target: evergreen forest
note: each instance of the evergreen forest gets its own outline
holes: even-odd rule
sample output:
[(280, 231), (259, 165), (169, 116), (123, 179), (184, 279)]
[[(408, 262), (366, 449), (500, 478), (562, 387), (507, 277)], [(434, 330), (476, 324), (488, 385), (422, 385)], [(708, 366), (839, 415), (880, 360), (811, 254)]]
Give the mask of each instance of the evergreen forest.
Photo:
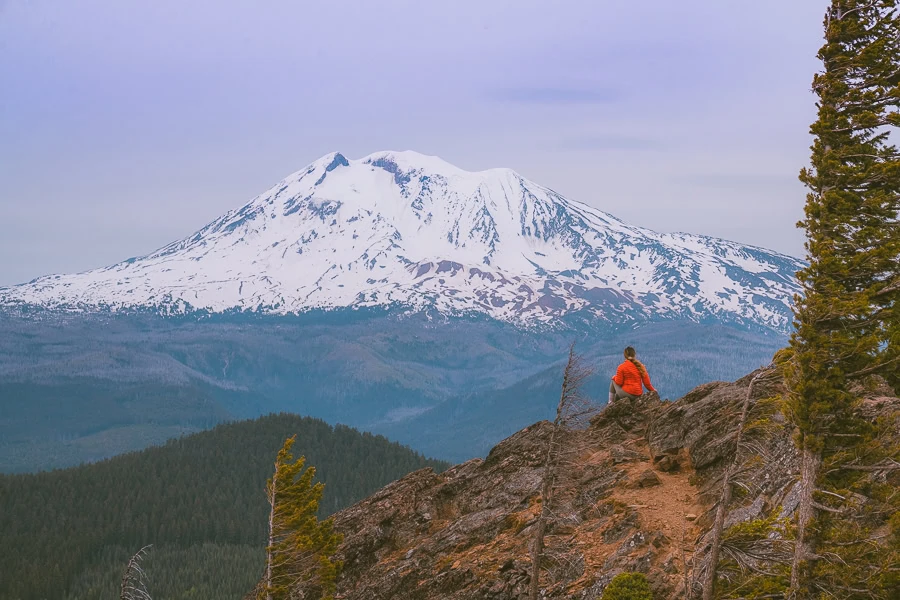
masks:
[(428, 459), (390, 440), (340, 425), (333, 427), (320, 420), (281, 413), (253, 420), (220, 425), (209, 431), (177, 439), (161, 446), (123, 455), (98, 463), (49, 472), (0, 476), (0, 529), (3, 533), (0, 556), (0, 600), (96, 600), (117, 598), (122, 571), (130, 556), (145, 545), (152, 544), (143, 566), (147, 573), (149, 590), (155, 600), (178, 600), (194, 598), (239, 599), (254, 588), (262, 572), (267, 529), (266, 480), (272, 473), (275, 457), (286, 439), (296, 434), (295, 455), (304, 457), (325, 487), (319, 513), (321, 518), (348, 506), (411, 471), (427, 467), (443, 470), (447, 463)]

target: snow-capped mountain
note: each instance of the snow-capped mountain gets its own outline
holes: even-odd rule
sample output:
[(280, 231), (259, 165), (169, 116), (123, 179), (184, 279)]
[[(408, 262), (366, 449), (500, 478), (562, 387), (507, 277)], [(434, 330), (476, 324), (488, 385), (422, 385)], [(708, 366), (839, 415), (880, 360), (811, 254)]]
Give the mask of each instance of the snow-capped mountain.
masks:
[(410, 152), (380, 152), (354, 161), (334, 152), (289, 176), (239, 209), (231, 211), (192, 235), (148, 255), (80, 274), (48, 276), (0, 291), (0, 304), (35, 304), (58, 309), (119, 309), (151, 306), (162, 311), (241, 309), (274, 313), (300, 312), (315, 308), (388, 306), (403, 310), (433, 310), (445, 314), (478, 313), (509, 322), (525, 324), (550, 323), (572, 312), (611, 323), (660, 318), (681, 318), (754, 324), (782, 331), (790, 324), (790, 302), (798, 287), (793, 275), (803, 264), (796, 259), (759, 248), (692, 234), (664, 234), (628, 225), (608, 213), (566, 198), (505, 168), (468, 173), (437, 158)]

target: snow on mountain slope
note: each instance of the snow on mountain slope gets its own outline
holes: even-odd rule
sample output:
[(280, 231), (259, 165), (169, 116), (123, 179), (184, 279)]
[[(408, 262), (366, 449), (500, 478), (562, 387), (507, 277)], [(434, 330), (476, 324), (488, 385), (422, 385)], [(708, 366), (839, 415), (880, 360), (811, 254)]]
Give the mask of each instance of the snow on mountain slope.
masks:
[(154, 307), (164, 311), (241, 309), (275, 313), (301, 312), (313, 308), (389, 306), (414, 310), (433, 309), (445, 314), (478, 313), (514, 323), (549, 323), (570, 312), (613, 323), (657, 318), (682, 318), (755, 324), (779, 330), (789, 327), (791, 297), (798, 289), (794, 275), (801, 261), (766, 250), (699, 235), (658, 233), (629, 225), (597, 209), (565, 198), (504, 168), (468, 173), (437, 158), (410, 152), (380, 152), (352, 162), (339, 153), (329, 154), (278, 183), (246, 205), (219, 218), (191, 236), (145, 256), (80, 274), (42, 277), (29, 283), (0, 290), (0, 304), (35, 304), (61, 309)]

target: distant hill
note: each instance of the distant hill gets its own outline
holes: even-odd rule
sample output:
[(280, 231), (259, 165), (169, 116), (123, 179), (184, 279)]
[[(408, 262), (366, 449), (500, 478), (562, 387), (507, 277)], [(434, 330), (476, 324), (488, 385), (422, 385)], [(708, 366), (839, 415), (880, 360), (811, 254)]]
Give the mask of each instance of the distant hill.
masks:
[(721, 324), (660, 321), (636, 327), (530, 330), (486, 318), (429, 319), (424, 316), (401, 317), (376, 310), (343, 310), (296, 316), (242, 315), (179, 316), (36, 313), (26, 317), (0, 314), (0, 472), (25, 472), (72, 466), (135, 450), (226, 422), (286, 411), (383, 434), (431, 457), (458, 462), (486, 453), (497, 441), (533, 422), (552, 416), (557, 400), (561, 363), (572, 340), (599, 370), (592, 396), (601, 402), (626, 344), (635, 346), (664, 398), (676, 398), (709, 380), (732, 380), (770, 360), (773, 353), (788, 342), (785, 335), (762, 329), (751, 331)]
[[(598, 404), (606, 403), (611, 377), (622, 360), (622, 349), (628, 344), (636, 347), (662, 397), (673, 400), (683, 395), (700, 382), (715, 380), (734, 380), (745, 366), (757, 367), (767, 364), (776, 350), (784, 345), (784, 340), (776, 336), (767, 337), (723, 326), (658, 322), (636, 330), (585, 338), (576, 345), (595, 369), (595, 375), (587, 381), (583, 391)], [(527, 425), (543, 419), (552, 419), (559, 396), (564, 364), (559, 362), (502, 389), (484, 391), (450, 399), (405, 420), (379, 425), (378, 432), (428, 455), (461, 463), (475, 456), (485, 456), (494, 445)]]
[(270, 475), (277, 451), (287, 437), (297, 434), (294, 456), (304, 455), (326, 487), (321, 510), (322, 517), (346, 507), (408, 473), (429, 466), (441, 472), (447, 463), (431, 460), (385, 438), (342, 426), (332, 427), (317, 419), (283, 414), (223, 425), (155, 447), (85, 466), (36, 474), (0, 476), (0, 600), (85, 599), (115, 598), (124, 563), (141, 545), (154, 544), (145, 565), (151, 578), (151, 591), (156, 600), (199, 598), (238, 599), (255, 585), (261, 572), (266, 531), (265, 481)]

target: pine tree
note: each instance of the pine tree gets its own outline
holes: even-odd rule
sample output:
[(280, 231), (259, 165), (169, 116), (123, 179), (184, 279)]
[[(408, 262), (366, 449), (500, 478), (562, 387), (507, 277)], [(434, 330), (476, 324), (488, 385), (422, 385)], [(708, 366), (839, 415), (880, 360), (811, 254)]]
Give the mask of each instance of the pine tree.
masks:
[(270, 508), (268, 544), (266, 550), (266, 569), (260, 596), (266, 600), (281, 600), (289, 598), (294, 589), (301, 586), (315, 595), (303, 597), (333, 598), (335, 580), (343, 565), (332, 558), (344, 536), (334, 532), (332, 518), (320, 522), (316, 516), (324, 488), (321, 482), (313, 484), (315, 467), (305, 468), (305, 457), (294, 460), (291, 451), (296, 435), (286, 440), (275, 461), (275, 471), (267, 486), (267, 496)]
[(813, 89), (819, 97), (817, 121), (810, 128), (815, 137), (810, 167), (802, 170), (800, 178), (809, 189), (802, 226), (806, 229), (809, 266), (797, 274), (804, 291), (795, 304), (795, 332), (790, 343), (794, 354), (788, 370), (791, 412), (802, 456), (796, 549), (792, 567), (791, 594), (813, 589), (806, 575), (815, 559), (815, 539), (808, 532), (816, 506), (814, 495), (823, 456), (848, 439), (859, 426), (854, 417), (854, 396), (849, 389), (850, 381), (878, 372), (897, 382), (900, 275), (900, 229), (897, 224), (900, 207), (900, 162), (896, 146), (890, 145), (890, 130), (900, 125), (897, 109), (900, 99), (900, 29), (895, 0), (833, 0), (825, 19), (825, 42), (818, 55), (825, 68), (813, 78)]

